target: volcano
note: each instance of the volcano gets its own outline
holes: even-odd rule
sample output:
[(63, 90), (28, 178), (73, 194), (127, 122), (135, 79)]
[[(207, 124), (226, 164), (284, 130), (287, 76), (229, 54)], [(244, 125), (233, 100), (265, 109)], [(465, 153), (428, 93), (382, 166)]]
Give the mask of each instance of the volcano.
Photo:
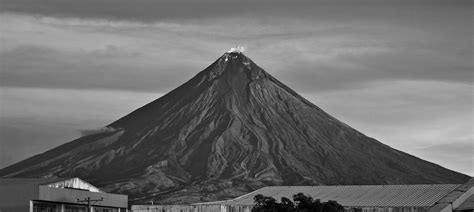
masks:
[(187, 82), (158, 99), (136, 110), (105, 127), (99, 132), (85, 136), (0, 170), (0, 177), (79, 177), (110, 192), (128, 194), (132, 203), (145, 203), (151, 201), (163, 203), (187, 203), (228, 199), (268, 185), (319, 185), (464, 183), (469, 177), (394, 149), (359, 132), (328, 114), (273, 77), (239, 51), (231, 51), (224, 54), (208, 67)]

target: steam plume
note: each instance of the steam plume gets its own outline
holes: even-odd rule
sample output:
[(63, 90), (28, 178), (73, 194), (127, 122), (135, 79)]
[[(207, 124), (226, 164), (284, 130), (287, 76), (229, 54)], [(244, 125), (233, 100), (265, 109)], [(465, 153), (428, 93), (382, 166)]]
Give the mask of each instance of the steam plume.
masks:
[(94, 129), (79, 130), (82, 136), (97, 135), (95, 134), (107, 133), (114, 132), (118, 130), (119, 130), (112, 127), (100, 127), (102, 128)]
[(245, 50), (246, 49), (245, 46), (241, 45), (237, 45), (237, 46), (232, 48), (227, 51), (227, 53), (243, 53)]

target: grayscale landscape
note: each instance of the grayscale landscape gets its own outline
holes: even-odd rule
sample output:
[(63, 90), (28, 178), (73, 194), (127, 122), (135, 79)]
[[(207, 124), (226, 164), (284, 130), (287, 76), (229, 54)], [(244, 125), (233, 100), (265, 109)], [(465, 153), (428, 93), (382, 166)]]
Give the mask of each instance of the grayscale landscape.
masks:
[(131, 204), (184, 204), (232, 199), (267, 186), (463, 184), (474, 175), (473, 102), (472, 2), (427, 0), (401, 1), (298, 0), (294, 2), (209, 0), (198, 1), (138, 0), (81, 0), (0, 0), (0, 178), (79, 178), (107, 192), (127, 195)]

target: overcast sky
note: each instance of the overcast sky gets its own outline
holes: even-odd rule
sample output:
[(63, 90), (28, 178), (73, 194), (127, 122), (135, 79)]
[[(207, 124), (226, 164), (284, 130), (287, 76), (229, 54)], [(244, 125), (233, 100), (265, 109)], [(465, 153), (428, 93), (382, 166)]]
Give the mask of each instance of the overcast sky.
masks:
[(469, 0), (373, 0), (369, 1), (339, 0), (294, 0), (290, 1), (276, 0), (171, 0), (0, 0), (0, 168), (4, 167), (79, 137), (79, 131), (104, 126), (175, 88), (209, 65), (231, 47), (240, 44), (247, 46), (245, 54), (268, 72), (335, 117), (364, 133), (390, 146), (465, 174), (474, 175), (473, 48), (473, 1)]

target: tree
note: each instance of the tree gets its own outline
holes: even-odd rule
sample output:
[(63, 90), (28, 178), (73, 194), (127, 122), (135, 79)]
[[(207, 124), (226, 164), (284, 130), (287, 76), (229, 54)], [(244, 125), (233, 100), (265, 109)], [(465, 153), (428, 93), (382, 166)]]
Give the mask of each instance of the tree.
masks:
[(285, 197), (283, 197), (282, 196), (281, 201), (279, 209), (281, 209), (278, 211), (295, 211), (295, 204), (289, 199)]
[(260, 194), (259, 194), (254, 197), (254, 199), (255, 205), (252, 210), (252, 211), (259, 212), (276, 211), (277, 207), (276, 199), (272, 198), (273, 197), (264, 196)]
[(302, 193), (298, 193), (298, 194), (293, 195), (293, 201), (294, 201), (296, 205), (296, 209), (297, 209), (300, 211), (311, 211), (312, 208), (313, 210), (313, 199), (311, 196), (307, 196)]
[(343, 211), (344, 209), (344, 207), (339, 204), (335, 201), (330, 200), (327, 202), (323, 203), (323, 211), (326, 212), (336, 212)]
[(311, 196), (307, 196), (302, 193), (297, 194), (293, 195), (293, 202), (289, 199), (285, 197), (282, 197), (280, 203), (279, 203), (272, 197), (265, 196), (261, 194), (256, 195), (254, 198), (255, 205), (252, 209), (252, 212), (343, 212), (345, 211), (344, 207), (337, 203), (336, 201), (330, 200), (327, 202), (322, 202), (318, 199), (314, 200)]

